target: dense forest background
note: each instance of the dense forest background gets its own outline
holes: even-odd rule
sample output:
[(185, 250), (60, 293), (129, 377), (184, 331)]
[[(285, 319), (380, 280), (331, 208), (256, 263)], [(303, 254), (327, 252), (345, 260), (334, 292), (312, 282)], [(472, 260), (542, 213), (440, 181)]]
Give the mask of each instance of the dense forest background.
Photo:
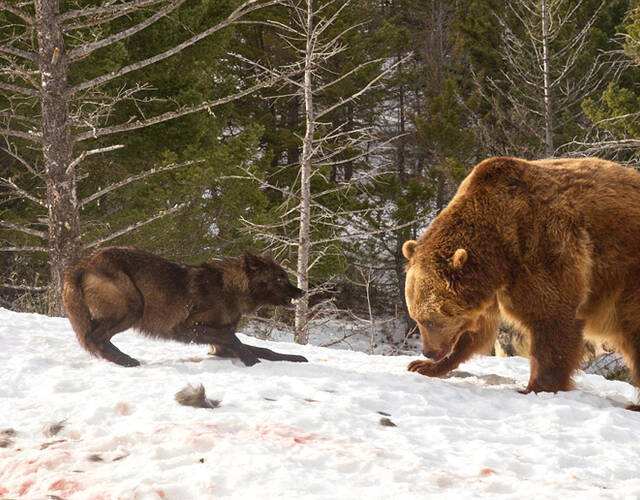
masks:
[[(315, 105), (326, 111), (317, 119), (314, 139), (320, 152), (312, 163), (309, 260), (310, 316), (396, 317), (405, 322), (402, 242), (417, 236), (449, 201), (460, 181), (475, 163), (493, 154), (529, 157), (595, 155), (635, 164), (640, 139), (640, 72), (640, 12), (633, 0), (525, 0), (507, 3), (495, 0), (354, 0), (350, 2), (316, 0), (316, 26), (327, 25), (322, 35), (335, 53), (317, 56)], [(74, 153), (105, 151), (81, 157), (74, 179), (79, 200), (81, 253), (103, 245), (135, 245), (174, 260), (195, 263), (252, 250), (269, 252), (296, 274), (303, 137), (308, 130), (300, 62), (309, 50), (296, 29), (306, 2), (269, 2), (166, 59), (114, 79), (70, 106), (75, 128), (81, 136)], [(37, 50), (36, 36), (27, 18), (37, 15), (32, 1), (0, 3), (0, 306), (20, 310), (51, 311), (50, 260), (46, 242), (50, 220), (45, 199), (43, 151), (27, 135), (38, 126), (41, 114), (37, 95), (15, 91), (36, 87), (42, 76), (22, 51)], [(144, 21), (168, 6), (173, 9), (143, 29), (83, 56), (69, 68), (68, 85), (77, 85), (169, 49), (230, 15), (242, 2), (231, 0), (148, 1), (116, 18), (77, 16), (64, 35), (68, 50), (102, 40)], [(233, 95), (250, 89), (239, 98), (149, 126), (94, 137), (90, 132)], [(98, 2), (78, 0), (60, 2), (60, 13), (106, 5), (112, 9), (139, 2)], [(280, 320), (292, 323), (285, 311)]]

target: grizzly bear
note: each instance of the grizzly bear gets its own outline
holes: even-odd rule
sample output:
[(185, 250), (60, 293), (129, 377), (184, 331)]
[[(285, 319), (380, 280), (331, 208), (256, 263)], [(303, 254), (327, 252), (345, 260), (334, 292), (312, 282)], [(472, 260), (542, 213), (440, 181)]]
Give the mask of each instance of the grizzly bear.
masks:
[(307, 362), (303, 356), (283, 354), (264, 348), (243, 344), (235, 334), (242, 315), (252, 312), (262, 305), (289, 305), (293, 299), (300, 298), (303, 292), (289, 282), (286, 271), (271, 258), (248, 253), (243, 256), (195, 265), (178, 264), (139, 249), (127, 247), (108, 247), (97, 251), (68, 269), (64, 275), (63, 300), (71, 324), (81, 345), (91, 354), (125, 367), (139, 366), (139, 362), (121, 351), (111, 342), (111, 337), (132, 327), (151, 337), (174, 340), (179, 342), (211, 345), (212, 353), (222, 357), (238, 357), (247, 367), (257, 363), (259, 358), (275, 361)]
[[(640, 188), (640, 173), (612, 162), (593, 158), (528, 161), (516, 158), (501, 157), (486, 160), (477, 165), (462, 183), (453, 199), (418, 240), (404, 242), (403, 255), (408, 259), (405, 292), (409, 312), (420, 330), (424, 355), (430, 359), (411, 362), (408, 369), (428, 376), (443, 376), (475, 353), (487, 351), (494, 342), (500, 317), (509, 321), (530, 337), (530, 378), (524, 393), (545, 391), (554, 392), (571, 389), (571, 376), (581, 360), (585, 337), (607, 342), (623, 354), (637, 386), (640, 382)], [(629, 409), (639, 411), (640, 405), (630, 405)]]

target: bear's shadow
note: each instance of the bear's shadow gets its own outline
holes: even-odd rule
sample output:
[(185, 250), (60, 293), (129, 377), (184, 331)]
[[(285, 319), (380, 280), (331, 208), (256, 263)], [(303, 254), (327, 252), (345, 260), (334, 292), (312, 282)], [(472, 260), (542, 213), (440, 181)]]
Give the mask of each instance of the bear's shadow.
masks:
[[(602, 395), (585, 388), (578, 387), (572, 391), (563, 394), (573, 400), (588, 404), (593, 400), (596, 407), (605, 407), (605, 405), (596, 403), (607, 401), (614, 407), (623, 408), (633, 403), (622, 396), (616, 397)], [(479, 375), (460, 370), (454, 370), (444, 377), (447, 379), (461, 379), (474, 378), (483, 382), (483, 386), (511, 386), (518, 387), (518, 383), (515, 379), (494, 374), (489, 374)], [(470, 387), (477, 388), (479, 385), (469, 382), (463, 385)], [(587, 396), (589, 401), (585, 400), (583, 396)]]

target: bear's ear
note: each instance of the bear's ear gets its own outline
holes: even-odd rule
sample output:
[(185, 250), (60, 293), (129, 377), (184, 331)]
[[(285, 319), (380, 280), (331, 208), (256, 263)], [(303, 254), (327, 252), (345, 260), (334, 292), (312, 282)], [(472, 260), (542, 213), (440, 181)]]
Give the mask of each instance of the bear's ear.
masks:
[(459, 270), (463, 268), (468, 259), (468, 253), (464, 248), (460, 248), (455, 251), (453, 256), (451, 259), (451, 267), (455, 270)]
[(417, 245), (417, 241), (413, 240), (408, 240), (403, 244), (402, 248), (402, 252), (405, 258), (408, 260), (414, 255), (416, 246)]

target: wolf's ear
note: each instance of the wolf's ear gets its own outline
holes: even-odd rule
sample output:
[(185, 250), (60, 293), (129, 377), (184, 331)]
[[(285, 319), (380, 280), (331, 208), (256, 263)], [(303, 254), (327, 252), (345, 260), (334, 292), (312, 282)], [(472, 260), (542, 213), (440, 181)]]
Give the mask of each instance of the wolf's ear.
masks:
[(246, 270), (250, 272), (254, 272), (264, 266), (264, 261), (260, 256), (253, 254), (249, 252), (246, 252), (243, 257)]
[(417, 241), (413, 240), (408, 240), (403, 244), (402, 248), (402, 252), (405, 258), (408, 260), (414, 255), (416, 246), (417, 245)]
[(454, 253), (451, 259), (451, 266), (454, 270), (458, 270), (462, 269), (465, 265), (468, 259), (468, 255), (467, 251), (463, 248), (458, 248)]

